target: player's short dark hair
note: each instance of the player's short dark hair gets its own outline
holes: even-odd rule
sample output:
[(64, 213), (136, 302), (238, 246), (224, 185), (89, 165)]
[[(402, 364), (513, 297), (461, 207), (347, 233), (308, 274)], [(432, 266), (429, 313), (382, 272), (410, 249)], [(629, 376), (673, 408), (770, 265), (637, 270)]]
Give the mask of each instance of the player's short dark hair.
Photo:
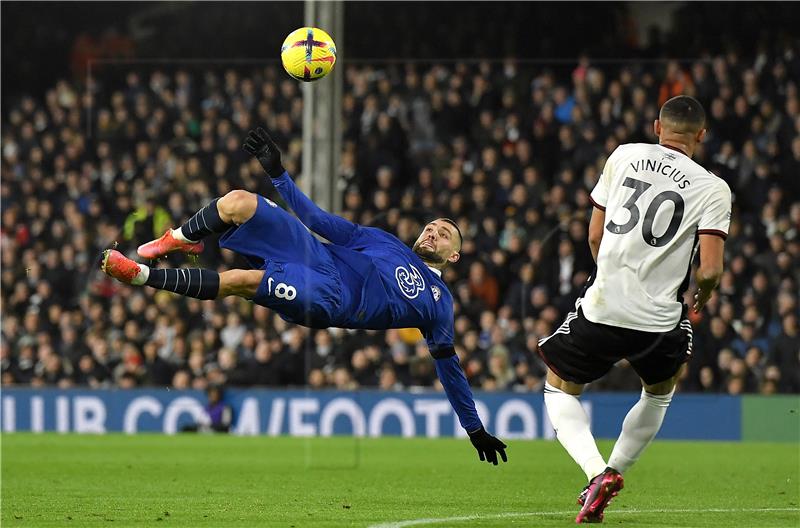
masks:
[(670, 99), (662, 106), (659, 114), (659, 118), (662, 122), (667, 121), (676, 127), (676, 132), (687, 133), (694, 133), (704, 128), (706, 119), (706, 114), (700, 102), (690, 96), (680, 95)]
[(454, 220), (444, 217), (443, 217), (439, 219), (446, 222), (452, 225), (456, 230), (458, 234), (459, 238), (459, 246), (460, 248), (463, 243), (463, 236), (458, 225)]

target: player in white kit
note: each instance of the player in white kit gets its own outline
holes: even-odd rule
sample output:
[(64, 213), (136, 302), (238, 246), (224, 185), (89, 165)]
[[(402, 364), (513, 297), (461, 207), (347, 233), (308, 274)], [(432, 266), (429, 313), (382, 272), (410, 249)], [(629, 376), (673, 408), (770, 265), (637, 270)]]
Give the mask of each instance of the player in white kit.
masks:
[[(653, 126), (660, 144), (628, 144), (619, 146), (608, 158), (601, 176), (590, 197), (594, 207), (589, 226), (589, 243), (597, 266), (575, 308), (553, 335), (540, 340), (540, 354), (549, 367), (544, 391), (545, 405), (560, 442), (588, 476), (589, 483), (580, 495), (577, 522), (602, 522), (605, 506), (623, 488), (623, 474), (630, 468), (657, 434), (675, 390), (676, 382), (692, 350), (692, 331), (683, 297), (689, 285), (691, 263), (698, 245), (700, 254), (693, 310), (700, 311), (717, 285), (723, 270), (723, 250), (731, 215), (731, 192), (726, 183), (690, 159), (705, 134), (705, 113), (699, 102), (686, 95), (667, 100)], [(585, 384), (602, 377), (620, 359), (627, 359), (643, 381), (641, 398), (628, 413), (608, 463), (603, 460), (590, 431), (589, 419), (578, 400)]]

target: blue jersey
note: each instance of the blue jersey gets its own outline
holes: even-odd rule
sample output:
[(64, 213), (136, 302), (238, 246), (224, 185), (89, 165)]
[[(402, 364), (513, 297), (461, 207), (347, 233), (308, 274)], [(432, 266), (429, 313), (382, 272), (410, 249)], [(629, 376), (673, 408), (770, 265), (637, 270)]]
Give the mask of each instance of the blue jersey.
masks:
[(346, 244), (340, 245), (331, 244), (327, 246), (337, 264), (346, 292), (343, 297), (350, 300), (349, 305), (343, 307), (336, 325), (341, 327), (378, 329), (415, 327), (422, 331), (431, 350), (453, 345), (453, 302), (451, 294), (442, 280), (440, 271), (430, 268), (410, 249), (397, 238), (379, 229), (357, 226)]
[[(434, 357), (437, 373), (463, 427), (471, 433), (482, 427), (474, 405), (471, 392), (453, 347), (453, 298), (436, 269), (428, 267), (412, 250), (396, 237), (382, 230), (359, 225), (320, 209), (297, 188), (288, 173), (284, 173), (271, 181), (304, 226), (328, 240), (330, 244), (320, 244), (309, 235), (303, 237), (290, 226), (285, 226), (283, 245), (290, 244), (306, 256), (294, 260), (314, 260), (313, 272), (301, 263), (291, 265), (295, 278), (302, 274), (314, 292), (314, 299), (298, 303), (301, 295), (290, 288), (291, 280), (284, 285), (270, 283), (271, 266), (281, 265), (265, 263), (265, 278), (257, 296), (266, 297), (290, 320), (301, 324), (311, 316), (310, 326), (331, 326), (347, 328), (381, 329), (414, 327), (421, 330)], [(223, 237), (230, 248), (247, 253), (246, 245), (234, 245), (237, 233)], [(243, 238), (250, 237), (244, 223), (238, 230)], [(284, 269), (277, 279), (293, 276)], [(277, 296), (272, 287), (284, 289)], [(264, 225), (262, 233), (275, 228)], [(257, 245), (266, 243), (263, 239), (253, 242)], [(268, 207), (260, 202), (261, 211)], [(336, 303), (329, 300), (338, 295)], [(259, 232), (256, 225), (252, 232)]]
[(342, 282), (342, 303), (332, 316), (329, 326), (370, 329), (405, 328), (413, 327), (421, 330), (431, 350), (453, 346), (453, 298), (441, 277), (441, 272), (427, 266), (412, 250), (396, 237), (380, 229), (362, 226), (323, 211), (299, 191), (289, 176), (285, 173), (282, 177), (272, 180), (276, 188), (305, 225), (332, 243), (323, 245), (331, 256)]

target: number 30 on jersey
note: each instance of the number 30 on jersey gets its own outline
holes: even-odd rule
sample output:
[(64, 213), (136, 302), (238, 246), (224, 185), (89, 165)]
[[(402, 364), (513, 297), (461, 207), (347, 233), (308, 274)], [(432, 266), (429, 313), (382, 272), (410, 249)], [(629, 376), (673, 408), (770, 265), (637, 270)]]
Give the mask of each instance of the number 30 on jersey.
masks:
[[(642, 236), (646, 244), (655, 247), (662, 247), (668, 244), (676, 234), (683, 218), (685, 204), (681, 195), (673, 191), (664, 191), (656, 196), (647, 208), (642, 228)], [(623, 181), (622, 185), (633, 189), (634, 191), (623, 206), (630, 214), (629, 220), (625, 224), (619, 225), (612, 220), (605, 226), (609, 232), (615, 234), (625, 234), (629, 232), (638, 224), (640, 217), (640, 211), (636, 203), (641, 196), (652, 184), (628, 177)], [(653, 226), (656, 214), (661, 206), (666, 201), (671, 201), (674, 205), (673, 213), (665, 232), (659, 236), (654, 235)]]

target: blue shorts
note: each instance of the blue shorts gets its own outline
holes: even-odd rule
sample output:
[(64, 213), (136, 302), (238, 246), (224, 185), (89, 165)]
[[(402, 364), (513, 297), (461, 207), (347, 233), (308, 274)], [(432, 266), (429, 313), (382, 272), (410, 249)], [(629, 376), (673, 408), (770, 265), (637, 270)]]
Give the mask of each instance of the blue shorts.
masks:
[(219, 239), (219, 247), (231, 250), (243, 256), (253, 269), (260, 269), (266, 271), (253, 301), (258, 304), (272, 309), (287, 321), (311, 327), (324, 328), (332, 325), (341, 307), (341, 277), (325, 245), (313, 236), (299, 220), (266, 198), (259, 195), (256, 213), (246, 222), (225, 232)]

